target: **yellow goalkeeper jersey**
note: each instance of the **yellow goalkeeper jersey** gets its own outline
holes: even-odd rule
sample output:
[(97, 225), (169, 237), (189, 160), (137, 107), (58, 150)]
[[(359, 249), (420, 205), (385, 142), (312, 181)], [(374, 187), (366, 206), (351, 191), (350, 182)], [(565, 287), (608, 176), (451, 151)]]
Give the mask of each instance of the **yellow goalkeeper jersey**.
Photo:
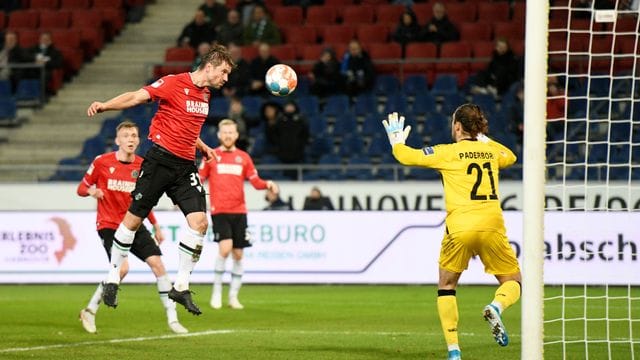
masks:
[(487, 143), (474, 140), (463, 140), (456, 143), (431, 146), (420, 149), (415, 149), (402, 144), (393, 145), (393, 154), (401, 164), (427, 167), (435, 169), (441, 173), (444, 190), (445, 203), (447, 214), (446, 220), (447, 232), (452, 233), (460, 231), (496, 231), (506, 234), (500, 201), (498, 197), (499, 187), (499, 170), (508, 167), (516, 161), (516, 157), (513, 152), (501, 144), (492, 140)]

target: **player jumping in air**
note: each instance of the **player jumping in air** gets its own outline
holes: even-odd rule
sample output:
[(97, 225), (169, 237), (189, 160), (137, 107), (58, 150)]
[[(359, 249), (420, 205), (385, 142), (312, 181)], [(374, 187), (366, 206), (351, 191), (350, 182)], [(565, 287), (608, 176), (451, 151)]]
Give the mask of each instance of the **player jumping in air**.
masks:
[(181, 304), (190, 312), (196, 315), (202, 314), (199, 307), (194, 303), (189, 288), (190, 275), (200, 256), (207, 227), (206, 204), (205, 192), (200, 182), (195, 162), (196, 148), (208, 159), (213, 158), (213, 150), (199, 139), (200, 130), (209, 112), (210, 88), (221, 88), (228, 79), (229, 74), (235, 65), (225, 47), (217, 45), (213, 47), (203, 58), (197, 70), (193, 72), (165, 76), (155, 82), (136, 91), (123, 93), (105, 102), (92, 102), (87, 111), (88, 116), (111, 110), (122, 110), (151, 101), (158, 101), (159, 106), (149, 128), (149, 138), (154, 144), (145, 155), (135, 188), (131, 194), (133, 200), (124, 218), (116, 231), (111, 252), (111, 267), (104, 285), (103, 300), (106, 305), (113, 307), (117, 306), (117, 294), (120, 278), (120, 267), (127, 257), (136, 232), (143, 220), (165, 192), (183, 213), (188, 224), (187, 234), (179, 243), (179, 267), (176, 279), (169, 293), (169, 298)]
[[(77, 188), (78, 195), (83, 197), (90, 196), (97, 200), (97, 230), (109, 258), (115, 232), (126, 212), (131, 201), (130, 193), (133, 189), (138, 176), (142, 158), (134, 154), (140, 142), (138, 128), (133, 122), (125, 121), (117, 126), (115, 142), (118, 147), (117, 151), (106, 153), (95, 158)], [(130, 251), (137, 257), (148, 264), (157, 279), (157, 286), (161, 301), (166, 311), (167, 319), (170, 329), (176, 333), (185, 333), (189, 332), (178, 321), (175, 303), (168, 298), (168, 293), (171, 288), (171, 284), (162, 261), (160, 248), (144, 225), (141, 225), (136, 232)], [(85, 330), (90, 333), (96, 333), (95, 317), (102, 297), (103, 287), (102, 282), (97, 288), (85, 309), (80, 311), (80, 319)], [(147, 215), (154, 228), (155, 238), (159, 244), (164, 240), (160, 227), (157, 223), (152, 211)], [(128, 264), (125, 260), (120, 269), (120, 279), (124, 278), (128, 271)]]
[(233, 261), (229, 294), (229, 306), (234, 309), (242, 309), (243, 305), (238, 300), (238, 293), (242, 283), (243, 268), (242, 261), (244, 248), (251, 246), (247, 230), (247, 212), (244, 193), (244, 182), (247, 178), (255, 189), (268, 189), (277, 194), (279, 189), (276, 183), (270, 180), (266, 181), (260, 178), (251, 158), (247, 153), (235, 147), (235, 143), (239, 136), (236, 123), (229, 119), (223, 119), (218, 126), (218, 135), (221, 145), (214, 150), (214, 157), (210, 162), (203, 161), (199, 170), (202, 181), (208, 180), (210, 199), (212, 224), (216, 242), (218, 242), (219, 252), (215, 260), (213, 292), (210, 304), (214, 309), (220, 309), (222, 305), (222, 279), (225, 269), (225, 263), (228, 256), (232, 252)]
[(421, 166), (438, 170), (442, 176), (447, 214), (446, 219), (446, 232), (442, 241), (439, 262), (439, 277), (437, 307), (448, 350), (448, 359), (462, 359), (458, 339), (458, 309), (456, 299), (456, 287), (461, 274), (467, 267), (471, 256), (479, 255), (486, 272), (494, 275), (500, 284), (491, 303), (484, 307), (483, 316), (488, 323), (495, 341), (502, 346), (507, 346), (509, 339), (501, 318), (502, 312), (515, 303), (520, 297), (521, 274), (515, 254), (508, 241), (498, 194), (498, 170), (510, 166), (516, 161), (516, 157), (511, 150), (487, 137), (488, 122), (478, 105), (464, 104), (457, 108), (452, 117), (451, 130), (454, 143), (414, 149), (404, 144), (412, 127), (404, 127), (404, 118), (395, 113), (389, 114), (388, 119), (383, 122), (396, 159), (404, 165)]

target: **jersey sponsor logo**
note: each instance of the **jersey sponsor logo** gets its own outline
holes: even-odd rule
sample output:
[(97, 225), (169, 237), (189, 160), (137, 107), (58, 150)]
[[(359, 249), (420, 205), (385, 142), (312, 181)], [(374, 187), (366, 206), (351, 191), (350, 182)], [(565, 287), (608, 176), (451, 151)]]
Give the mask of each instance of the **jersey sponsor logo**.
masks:
[(218, 174), (227, 174), (240, 176), (242, 173), (242, 167), (241, 165), (233, 164), (220, 164), (220, 163), (216, 165), (216, 166)]
[(115, 170), (115, 168), (113, 167), (109, 167), (109, 170), (110, 174), (113, 174)]
[(424, 147), (422, 150), (425, 155), (430, 155), (434, 154), (434, 150), (433, 147), (429, 146), (428, 147)]
[(209, 105), (207, 102), (203, 102), (190, 100), (186, 100), (186, 111), (190, 113), (194, 113), (204, 115), (208, 115), (209, 109)]
[(156, 88), (158, 88), (164, 84), (164, 80), (162, 79), (160, 79), (151, 84), (151, 87)]
[(135, 187), (135, 182), (131, 181), (120, 180), (114, 179), (108, 179), (107, 184), (107, 189), (109, 190), (129, 193), (133, 191)]
[(189, 95), (189, 89), (188, 88), (184, 88), (184, 91), (185, 95)]
[(470, 152), (459, 152), (458, 156), (460, 160), (466, 159), (466, 160), (470, 159), (474, 160), (475, 159), (485, 159), (489, 160), (494, 159), (494, 154), (490, 152), (472, 151), (468, 151)]

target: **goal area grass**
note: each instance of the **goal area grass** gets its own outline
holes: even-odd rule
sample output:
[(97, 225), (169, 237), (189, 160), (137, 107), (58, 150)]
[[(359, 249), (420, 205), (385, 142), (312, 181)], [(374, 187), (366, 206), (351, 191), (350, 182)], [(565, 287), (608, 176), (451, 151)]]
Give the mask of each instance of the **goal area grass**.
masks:
[[(97, 315), (98, 334), (85, 333), (77, 317), (95, 289), (94, 285), (0, 285), (0, 359), (40, 358), (55, 359), (174, 358), (261, 359), (446, 359), (446, 348), (436, 308), (437, 287), (430, 285), (267, 285), (245, 284), (240, 293), (240, 300), (245, 306), (245, 310), (232, 310), (226, 306), (226, 284), (222, 310), (213, 310), (208, 305), (211, 293), (210, 285), (193, 284), (194, 298), (204, 312), (201, 316), (192, 316), (178, 304), (180, 321), (191, 332), (183, 336), (170, 333), (155, 284), (124, 284), (121, 288), (117, 310), (101, 305)], [(503, 318), (510, 335), (510, 345), (503, 348), (495, 343), (482, 316), (482, 309), (493, 297), (496, 286), (475, 286), (461, 285), (458, 289), (460, 343), (464, 359), (519, 359), (521, 350), (520, 302), (505, 312)], [(589, 359), (607, 358), (607, 344), (589, 344)], [(562, 359), (562, 346), (552, 345), (545, 349), (545, 359)], [(579, 321), (565, 323), (565, 331), (583, 334), (584, 324)], [(583, 344), (571, 345), (572, 359), (584, 359), (586, 355)], [(616, 346), (617, 359), (631, 359), (630, 345), (626, 350)], [(552, 301), (544, 305), (547, 313), (562, 311)], [(612, 306), (620, 312), (629, 311), (622, 302)], [(574, 310), (584, 305), (577, 302), (566, 306)], [(640, 335), (640, 326), (636, 320), (633, 334)], [(614, 336), (624, 336), (624, 331), (619, 329)], [(602, 303), (594, 301), (593, 307), (601, 307)], [(640, 345), (635, 347), (637, 359)]]

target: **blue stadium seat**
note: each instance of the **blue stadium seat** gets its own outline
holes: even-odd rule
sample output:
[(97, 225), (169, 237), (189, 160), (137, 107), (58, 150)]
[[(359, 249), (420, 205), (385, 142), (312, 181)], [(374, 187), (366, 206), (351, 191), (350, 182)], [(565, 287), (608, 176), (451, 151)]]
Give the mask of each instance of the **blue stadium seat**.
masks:
[(364, 149), (364, 142), (362, 138), (359, 134), (351, 132), (347, 134), (342, 138), (342, 142), (340, 144), (339, 151), (339, 155), (346, 157), (350, 157), (355, 154), (359, 154), (363, 153)]
[(364, 93), (358, 95), (355, 99), (353, 110), (356, 116), (366, 116), (372, 113), (377, 113), (377, 99), (373, 94), (369, 93)]
[(103, 139), (98, 135), (85, 140), (82, 150), (81, 157), (85, 159), (90, 162), (97, 156), (105, 152), (106, 148), (106, 145)]
[(23, 79), (18, 82), (15, 94), (15, 97), (17, 104), (32, 105), (40, 104), (42, 95), (41, 88), (41, 84), (39, 80), (33, 79)]
[(450, 118), (446, 115), (437, 112), (427, 113), (424, 124), (423, 131), (423, 135), (427, 136), (431, 136), (436, 133), (442, 131), (443, 129), (449, 131), (450, 127)]
[(392, 112), (397, 112), (401, 114), (405, 114), (408, 106), (408, 103), (405, 95), (401, 92), (397, 92), (388, 95), (385, 103), (385, 107), (383, 113), (388, 114)]
[[(282, 180), (283, 175), (281, 170), (269, 169), (260, 168), (259, 171), (260, 177), (265, 179), (276, 180)], [(274, 165), (281, 164), (281, 162), (275, 155), (266, 154), (261, 157), (259, 163), (257, 164), (259, 168), (261, 165)]]
[(59, 167), (53, 176), (51, 176), (49, 180), (54, 181), (72, 181), (77, 182), (81, 180), (84, 175), (86, 170), (87, 162), (80, 157), (71, 157), (62, 159), (58, 162)]
[(326, 102), (323, 109), (322, 114), (326, 116), (330, 116), (334, 117), (344, 113), (349, 110), (349, 98), (345, 95), (334, 95), (327, 98)]
[(376, 112), (368, 115), (365, 118), (362, 125), (361, 134), (365, 136), (374, 136), (379, 133), (384, 133), (384, 128), (381, 122), (383, 120), (382, 116)]
[(611, 145), (609, 151), (609, 164), (615, 165), (616, 164), (630, 164), (631, 158), (631, 150), (629, 144), (622, 144), (618, 145)]
[(627, 142), (631, 140), (631, 128), (633, 124), (629, 121), (622, 122), (610, 122), (610, 141), (615, 142)]
[(223, 118), (227, 116), (229, 109), (230, 103), (228, 99), (224, 97), (214, 97), (209, 104), (209, 111), (208, 118)]
[(333, 130), (333, 136), (344, 136), (350, 133), (356, 132), (357, 125), (357, 121), (355, 117), (356, 116), (349, 112), (344, 112), (337, 115), (334, 125)]
[(260, 118), (260, 110), (263, 103), (262, 98), (255, 96), (244, 96), (241, 101), (244, 109), (246, 113), (247, 117), (254, 118)]
[(398, 78), (394, 75), (386, 74), (381, 74), (376, 77), (374, 87), (374, 91), (375, 95), (382, 96), (388, 96), (392, 94), (396, 93), (400, 91), (400, 82)]
[(297, 98), (296, 97), (297, 104), (299, 108), (301, 113), (309, 117), (319, 114), (319, 99), (315, 96), (302, 96)]
[(141, 138), (141, 141), (136, 153), (141, 156), (144, 156), (148, 150), (152, 147), (153, 143), (153, 142), (145, 137), (146, 138)]
[(438, 74), (435, 79), (431, 92), (435, 96), (443, 96), (445, 97), (459, 93), (458, 92), (458, 80), (456, 75), (452, 74)]
[[(346, 170), (344, 174), (345, 179), (352, 180), (372, 180), (373, 178), (370, 166), (370, 159), (364, 155), (359, 154), (351, 156), (348, 161)], [(359, 168), (356, 166), (365, 166)]]
[(327, 122), (325, 117), (321, 115), (317, 114), (309, 117), (309, 131), (313, 137), (320, 136), (327, 133)]
[(381, 132), (380, 133), (372, 137), (371, 141), (367, 149), (367, 155), (371, 157), (382, 157), (383, 155), (391, 152), (391, 147), (388, 140), (387, 136)]
[(608, 144), (590, 144), (588, 148), (588, 163), (592, 164), (595, 163), (606, 162), (607, 158)]
[(10, 98), (13, 96), (12, 92), (11, 83), (9, 80), (0, 80), (0, 98)]
[(416, 96), (420, 94), (428, 93), (428, 85), (426, 77), (423, 75), (410, 75), (405, 78), (403, 85), (403, 92), (407, 95), (412, 96)]
[(478, 105), (487, 117), (491, 117), (496, 111), (496, 104), (494, 96), (490, 94), (474, 94), (472, 98), (472, 103)]
[(129, 120), (136, 122), (140, 119), (145, 119), (150, 117), (149, 110), (148, 106), (144, 105), (139, 105), (126, 109), (122, 111), (122, 118)]
[(609, 97), (609, 95), (611, 80), (608, 76), (606, 77), (597, 77), (593, 76), (589, 78), (588, 86), (589, 88), (589, 93), (591, 97)]
[(100, 129), (99, 136), (105, 139), (114, 139), (116, 135), (116, 129), (119, 124), (124, 120), (119, 116), (114, 116), (116, 117), (111, 117), (104, 120), (102, 124)]
[(298, 79), (298, 83), (296, 87), (295, 92), (294, 94), (298, 96), (306, 96), (310, 94), (310, 82), (307, 76), (299, 76)]
[(451, 94), (446, 95), (443, 100), (441, 112), (446, 115), (451, 116), (456, 109), (462, 104), (467, 103), (465, 98), (461, 93), (456, 92)]
[(0, 119), (5, 119), (10, 120), (15, 118), (17, 113), (17, 105), (15, 100), (11, 98), (0, 98)]
[(417, 130), (416, 131), (412, 130), (406, 140), (406, 145), (415, 148), (421, 148), (425, 146), (424, 140), (423, 140), (421, 135), (419, 134)]
[(312, 158), (318, 158), (325, 154), (333, 153), (333, 141), (331, 137), (324, 135), (326, 136), (321, 136), (315, 137), (311, 142), (309, 149), (309, 153)]
[(436, 100), (431, 93), (427, 92), (422, 93), (418, 93), (415, 98), (412, 107), (411, 111), (414, 115), (419, 116), (424, 116), (429, 113), (435, 113), (437, 108), (436, 107)]
[(266, 153), (268, 145), (267, 143), (266, 136), (263, 134), (255, 137), (250, 152), (251, 156), (256, 158), (261, 157)]
[[(317, 170), (310, 171), (304, 175), (305, 180), (339, 180), (343, 178), (342, 169), (338, 169), (337, 167), (331, 167), (329, 168), (321, 168)], [(334, 154), (325, 154), (320, 157), (318, 161), (318, 165), (332, 165), (336, 166), (342, 164), (342, 159), (338, 155)]]

